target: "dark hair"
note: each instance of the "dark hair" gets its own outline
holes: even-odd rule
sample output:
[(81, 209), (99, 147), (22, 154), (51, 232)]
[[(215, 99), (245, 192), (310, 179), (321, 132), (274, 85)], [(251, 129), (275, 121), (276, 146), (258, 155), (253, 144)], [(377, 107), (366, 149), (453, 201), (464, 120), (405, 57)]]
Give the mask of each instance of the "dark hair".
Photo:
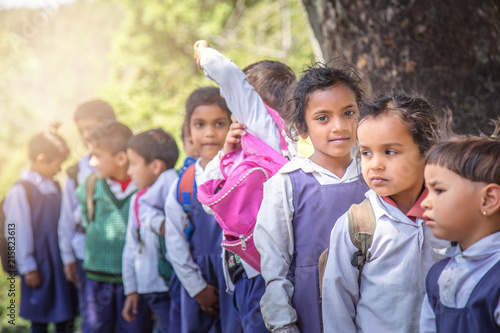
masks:
[[(294, 87), (288, 91), (288, 95), (286, 108), (282, 114), (281, 114), (289, 128), (296, 131), (296, 133), (301, 134), (308, 130), (305, 118), (305, 114), (311, 95), (318, 90), (323, 90), (341, 84), (345, 85), (353, 92), (358, 105), (364, 98), (365, 94), (361, 78), (351, 66), (345, 65), (341, 67), (330, 67), (329, 65), (321, 63), (317, 63), (304, 71), (302, 76)], [(295, 135), (289, 132), (289, 136), (293, 139)]]
[(88, 118), (97, 118), (102, 121), (107, 120), (116, 120), (113, 108), (106, 102), (101, 100), (91, 100), (78, 105), (74, 115), (74, 120), (77, 121), (81, 119)]
[(114, 155), (120, 152), (125, 152), (127, 148), (127, 144), (129, 140), (133, 135), (130, 129), (125, 125), (113, 120), (109, 120), (102, 123), (91, 131), (89, 137), (89, 143), (97, 147), (102, 148), (110, 152)]
[(38, 155), (43, 154), (47, 157), (47, 161), (51, 162), (58, 158), (66, 159), (69, 155), (70, 151), (64, 139), (56, 133), (56, 128), (51, 129), (43, 132), (36, 135), (30, 140), (28, 149), (29, 151), (29, 157), (31, 161), (35, 161)]
[(129, 139), (128, 144), (128, 148), (133, 150), (145, 160), (147, 165), (156, 159), (163, 161), (165, 164), (167, 169), (170, 169), (174, 167), (179, 156), (179, 151), (175, 140), (171, 134), (166, 132), (162, 128), (158, 128), (137, 134)]
[(393, 95), (387, 95), (369, 102), (365, 102), (360, 105), (360, 117), (358, 127), (365, 119), (375, 118), (388, 113), (392, 112), (398, 115), (406, 125), (414, 141), (419, 147), (419, 152), (421, 156), (425, 156), (426, 152), (436, 143), (441, 139), (440, 130), (442, 127), (441, 121), (436, 112), (432, 105), (422, 97), (413, 97), (401, 94), (395, 94)]
[(462, 177), (475, 182), (493, 183), (500, 184), (500, 139), (475, 137), (471, 136), (464, 136), (444, 141), (431, 148), (426, 158), (426, 164), (438, 165), (446, 168)]
[(225, 100), (220, 94), (219, 88), (215, 87), (200, 87), (192, 92), (186, 101), (185, 107), (186, 109), (185, 120), (184, 122), (187, 126), (188, 130), (190, 130), (189, 127), (190, 120), (194, 111), (198, 106), (215, 104), (221, 108), (222, 110), (226, 112), (229, 119), (231, 118), (231, 113), (226, 104)]
[(250, 84), (251, 84), (263, 100), (265, 104), (269, 106), (281, 114), (285, 107), (286, 101), (286, 93), (288, 88), (296, 82), (296, 76), (292, 69), (280, 62), (265, 60), (247, 66), (243, 71), (246, 75)]

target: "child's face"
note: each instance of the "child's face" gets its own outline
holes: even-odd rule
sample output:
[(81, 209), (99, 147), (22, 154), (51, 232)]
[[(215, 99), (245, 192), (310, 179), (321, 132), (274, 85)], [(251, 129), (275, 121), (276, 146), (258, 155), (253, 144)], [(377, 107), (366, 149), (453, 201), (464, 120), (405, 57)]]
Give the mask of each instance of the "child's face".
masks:
[(480, 207), (482, 197), (481, 193), (486, 184), (479, 182), (473, 182), (464, 178), (444, 167), (436, 165), (426, 165), (425, 170), (425, 180), (429, 193), (421, 205), (425, 210), (424, 218), (429, 221), (425, 223), (432, 228), (432, 233), (436, 238), (459, 242), (463, 250), (485, 236), (478, 237), (482, 230), (479, 226), (478, 222), (482, 217)]
[(88, 139), (91, 132), (91, 131), (102, 123), (102, 120), (98, 118), (94, 117), (89, 117), (91, 118), (81, 118), (76, 121), (76, 124), (80, 134), (83, 142), (85, 146), (88, 146)]
[(322, 90), (317, 90), (312, 93), (305, 112), (305, 118), (307, 126), (307, 131), (302, 135), (304, 138), (309, 137), (314, 147), (314, 154), (309, 158), (315, 163), (327, 169), (333, 164), (338, 164), (337, 160), (341, 159), (342, 163), (351, 161), (350, 150), (355, 143), (356, 139), (357, 118), (359, 117), (359, 113), (357, 104), (354, 93), (345, 84), (341, 84)]
[(408, 129), (400, 117), (392, 111), (374, 118), (368, 118), (360, 123), (357, 131), (360, 151), (363, 176), (368, 186), (381, 196), (390, 196), (401, 209), (404, 204), (410, 204), (409, 209), (419, 197), (424, 181), (424, 170), (425, 162), (424, 157), (420, 156), (419, 147), (414, 141)]
[(203, 168), (223, 147), (230, 124), (230, 120), (226, 112), (220, 108), (216, 103), (211, 105), (201, 105), (195, 108), (190, 119), (190, 133), (193, 144), (196, 150), (200, 155), (202, 159), (201, 163)]
[(66, 157), (59, 157), (49, 161), (44, 154), (41, 154), (34, 163), (36, 171), (41, 175), (46, 178), (51, 179), (61, 170), (61, 165), (66, 159)]
[(127, 156), (125, 152), (120, 152), (113, 155), (111, 151), (98, 146), (90, 145), (90, 152), (91, 156), (90, 165), (96, 168), (98, 177), (105, 178), (117, 178), (121, 169), (128, 166), (128, 160)]
[(135, 151), (131, 149), (127, 149), (127, 155), (129, 160), (128, 175), (134, 180), (136, 184), (139, 189), (143, 189), (148, 187), (152, 185), (156, 180), (157, 176), (153, 167), (153, 163), (146, 164), (146, 160), (140, 155)]

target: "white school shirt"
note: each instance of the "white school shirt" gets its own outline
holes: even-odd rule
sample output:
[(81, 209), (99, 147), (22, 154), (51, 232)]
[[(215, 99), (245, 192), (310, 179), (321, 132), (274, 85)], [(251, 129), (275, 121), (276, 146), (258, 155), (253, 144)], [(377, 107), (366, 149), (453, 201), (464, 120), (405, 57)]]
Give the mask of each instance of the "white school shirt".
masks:
[(372, 204), (377, 224), (370, 249), (371, 259), (363, 267), (360, 286), (358, 287), (359, 270), (351, 264), (351, 256), (359, 250), (353, 245), (349, 235), (347, 214), (343, 215), (335, 224), (331, 234), (328, 259), (323, 280), (322, 302), (324, 333), (339, 332), (343, 333), (356, 332), (418, 332), (421, 305), (425, 294), (425, 279), (428, 271), (433, 264), (445, 258), (444, 252), (451, 242), (436, 239), (432, 234), (430, 227), (425, 226), (425, 221), (418, 217), (415, 223), (402, 212), (377, 195), (372, 189), (365, 194)]
[[(193, 297), (206, 288), (207, 283), (203, 277), (200, 268), (194, 260), (190, 251), (190, 246), (184, 231), (189, 226), (190, 221), (187, 215), (184, 211), (181, 205), (177, 200), (177, 186), (179, 178), (171, 186), (165, 205), (166, 218), (165, 227), (165, 236), (167, 252), (176, 275), (190, 296)], [(195, 162), (195, 180), (198, 185), (203, 180), (203, 169), (200, 164), (201, 158)]]
[[(459, 246), (450, 248), (449, 251), (451, 258), (438, 279), (439, 295), (439, 301), (446, 307), (459, 309), (465, 307), (468, 300), (475, 287), (489, 270), (500, 261), (500, 232), (496, 232), (480, 240), (472, 245), (463, 252)], [(426, 295), (422, 305), (422, 309), (420, 321), (420, 333), (426, 333), (436, 332), (435, 319), (435, 314), (430, 304)], [(497, 324), (500, 328), (500, 298), (493, 315)]]
[[(32, 225), (31, 207), (30, 207), (25, 189), (22, 184), (15, 184), (8, 193), (5, 199), (3, 207), (6, 219), (5, 222), (4, 234), (8, 237), (13, 237), (8, 234), (9, 225), (15, 225), (15, 258), (19, 274), (22, 275), (37, 270), (38, 268), (35, 257), (34, 238), (35, 236), (33, 232)], [(59, 190), (52, 180), (44, 177), (38, 173), (33, 171), (23, 170), (19, 179), (28, 181), (36, 187), (42, 195), (57, 193)]]
[(172, 169), (168, 169), (160, 174), (158, 178), (145, 194), (139, 198), (140, 212), (140, 216), (141, 222), (145, 227), (158, 234), (160, 234), (160, 229), (165, 220), (165, 204), (171, 186), (178, 177), (176, 170)]
[[(75, 191), (76, 185), (72, 178), (67, 177), (65, 186), (65, 190), (62, 195), (61, 212), (58, 224), (58, 232), (59, 246), (62, 260), (64, 265), (72, 263), (77, 259), (84, 260), (84, 253), (85, 233), (77, 232), (77, 226), (82, 224), (82, 217)], [(91, 155), (86, 155), (78, 161), (79, 170), (77, 176), (78, 184), (83, 184), (89, 174), (95, 172), (95, 168), (89, 165)]]
[[(141, 248), (137, 234), (138, 225), (134, 209), (137, 193), (131, 197), (126, 239), (122, 257), (122, 276), (124, 288), (124, 294), (127, 295), (133, 292), (141, 294), (167, 292), (168, 288), (163, 279), (159, 274), (158, 267), (158, 262), (156, 246), (157, 241), (155, 233), (141, 224), (139, 231), (143, 246)], [(139, 212), (146, 207), (139, 206)]]
[(264, 184), (264, 197), (257, 217), (257, 221), (254, 231), (254, 242), (262, 257), (261, 264), (262, 275), (266, 282), (266, 290), (261, 300), (261, 310), (267, 329), (273, 332), (298, 332), (298, 328), (294, 325), (297, 321), (297, 315), (295, 309), (291, 306), (291, 301), (294, 291), (293, 283), (287, 277), (294, 250), (294, 242), (293, 219), (294, 213), (292, 184), (288, 174), (300, 169), (306, 173), (312, 174), (316, 178), (319, 186), (324, 185), (353, 182), (358, 180), (360, 173), (359, 166), (354, 159), (347, 168), (343, 178), (339, 177), (308, 159), (299, 157), (295, 157)]
[[(220, 89), (221, 94), (225, 99), (228, 107), (237, 120), (247, 126), (247, 131), (260, 139), (277, 151), (281, 153), (281, 144), (279, 131), (274, 120), (267, 110), (261, 97), (250, 84), (244, 72), (229, 59), (214, 49), (210, 48), (204, 48), (201, 53), (200, 63), (207, 78), (212, 80), (218, 84)], [(224, 179), (220, 170), (220, 158), (222, 155), (222, 150), (205, 166), (204, 181), (215, 179)], [(223, 265), (224, 276), (226, 283), (226, 292), (233, 294), (234, 289), (234, 285), (230, 279), (224, 249), (222, 249)], [(242, 260), (242, 264), (249, 279), (261, 274), (259, 272)], [(285, 136), (286, 139), (290, 157), (296, 156), (296, 143)], [(204, 210), (209, 214), (213, 215), (212, 209), (203, 204)]]

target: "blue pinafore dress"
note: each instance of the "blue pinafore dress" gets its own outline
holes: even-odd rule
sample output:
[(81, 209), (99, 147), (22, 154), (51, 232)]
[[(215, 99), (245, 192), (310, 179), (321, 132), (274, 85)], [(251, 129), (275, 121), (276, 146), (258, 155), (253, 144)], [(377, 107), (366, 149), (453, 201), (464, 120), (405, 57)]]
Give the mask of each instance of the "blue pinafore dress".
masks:
[(21, 277), (20, 316), (36, 323), (65, 322), (73, 319), (77, 312), (77, 292), (75, 286), (66, 280), (62, 261), (60, 255), (57, 230), (61, 204), (61, 192), (59, 184), (55, 182), (58, 192), (42, 195), (35, 185), (28, 183), (31, 196), (31, 218), (34, 240), (35, 259), (43, 282), (40, 287), (35, 289), (26, 285), (24, 276)]

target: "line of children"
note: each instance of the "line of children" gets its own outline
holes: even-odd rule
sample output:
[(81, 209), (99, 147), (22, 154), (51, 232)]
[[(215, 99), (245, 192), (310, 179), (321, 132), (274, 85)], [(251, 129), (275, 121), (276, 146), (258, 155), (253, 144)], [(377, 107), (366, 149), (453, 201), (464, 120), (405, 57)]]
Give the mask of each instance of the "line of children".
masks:
[(444, 257), (441, 253), (450, 243), (435, 238), (426, 225), (420, 204), (427, 194), (424, 184), (424, 168), (425, 154), (439, 138), (439, 120), (430, 104), (423, 99), (399, 95), (390, 95), (377, 99), (372, 103), (364, 103), (357, 130), (363, 178), (371, 189), (365, 194), (372, 206), (376, 222), (376, 227), (370, 249), (371, 257), (361, 271), (350, 263), (353, 254), (358, 251), (351, 240), (347, 214), (343, 215), (334, 226), (331, 232), (329, 255), (323, 281), (323, 320), (325, 332), (414, 332), (418, 331), (421, 304), (425, 294), (425, 278), (430, 267)]
[(97, 171), (95, 175), (90, 175), (83, 184), (79, 185), (76, 191), (82, 214), (82, 220), (86, 231), (83, 267), (87, 278), (84, 295), (87, 308), (86, 323), (89, 332), (147, 332), (151, 330), (152, 322), (148, 308), (144, 306), (139, 306), (133, 322), (127, 322), (121, 315), (125, 300), (122, 278), (122, 255), (125, 242), (130, 202), (132, 196), (138, 188), (128, 175), (129, 162), (127, 154), (127, 143), (133, 134), (128, 127), (116, 121), (109, 121), (103, 123), (92, 131), (89, 138), (91, 156), (91, 165), (95, 167)]
[(258, 215), (255, 230), (255, 244), (261, 255), (262, 274), (266, 282), (266, 290), (261, 302), (261, 308), (267, 328), (272, 332), (321, 332), (321, 312), (319, 296), (318, 258), (328, 244), (328, 234), (337, 218), (347, 210), (351, 204), (360, 202), (366, 189), (360, 178), (356, 160), (351, 157), (351, 149), (355, 143), (358, 112), (358, 105), (364, 96), (360, 78), (350, 68), (338, 69), (325, 66), (318, 66), (307, 69), (296, 85), (283, 116), (288, 125), (304, 138), (310, 137), (315, 152), (308, 158), (295, 157), (264, 185), (264, 198)]
[[(83, 183), (89, 174), (96, 171), (90, 164), (90, 154), (86, 154), (74, 165), (67, 170), (67, 174), (61, 207), (61, 213), (58, 226), (59, 245), (65, 273), (67, 280), (78, 285), (78, 298), (80, 314), (83, 318), (82, 323), (82, 330), (86, 332), (86, 323), (85, 316), (86, 310), (83, 293), (85, 286), (86, 277), (82, 266), (84, 257), (85, 230), (82, 224), (80, 210), (75, 192), (77, 186)], [(91, 131), (103, 122), (107, 120), (115, 120), (115, 116), (113, 108), (106, 102), (101, 100), (91, 100), (78, 105), (73, 117), (84, 145), (88, 149), (88, 138)]]
[[(206, 77), (215, 81), (219, 86), (228, 106), (236, 120), (232, 125), (222, 152), (225, 154), (239, 145), (239, 138), (248, 131), (256, 136), (279, 152), (286, 154), (289, 158), (295, 155), (295, 143), (290, 143), (287, 151), (282, 152), (280, 144), (280, 132), (272, 117), (266, 109), (266, 105), (281, 113), (285, 107), (285, 96), (287, 89), (296, 82), (295, 73), (286, 65), (276, 61), (261, 61), (246, 67), (243, 71), (217, 51), (209, 47), (208, 42), (202, 40), (195, 43), (194, 48), (195, 58), (200, 68), (204, 70)], [(265, 290), (265, 283), (259, 272), (235, 255), (226, 250), (222, 253), (226, 283), (228, 292), (234, 295), (235, 303), (238, 312), (241, 319), (244, 332), (267, 332), (260, 309), (260, 300)], [(220, 153), (206, 167), (204, 180), (223, 178), (219, 168), (220, 160)]]
[[(185, 123), (188, 127), (188, 133), (196, 150), (200, 153), (200, 158), (184, 172), (184, 176), (190, 172), (194, 179), (188, 185), (191, 189), (192, 202), (189, 212), (185, 211), (178, 198), (178, 180), (171, 186), (165, 206), (166, 217), (165, 228), (165, 236), (168, 253), (176, 275), (182, 284), (180, 307), (182, 316), (181, 332), (241, 332), (241, 325), (238, 317), (233, 315), (233, 309), (232, 298), (225, 291), (225, 284), (222, 268), (222, 262), (220, 245), (222, 230), (213, 217), (205, 212), (196, 198), (196, 184), (202, 183), (203, 171), (208, 162), (222, 149), (231, 122), (230, 113), (223, 98), (220, 96), (219, 89), (214, 87), (205, 87), (195, 90), (186, 101), (186, 110)], [(184, 231), (189, 228), (193, 231), (188, 237)]]
[(20, 316), (31, 321), (31, 331), (35, 333), (46, 333), (48, 323), (54, 322), (56, 332), (73, 332), (73, 321), (77, 312), (77, 298), (75, 286), (66, 280), (58, 243), (57, 228), (61, 204), (61, 190), (59, 184), (52, 179), (60, 170), (61, 164), (69, 156), (69, 150), (64, 140), (52, 130), (34, 136), (29, 143), (29, 149), (30, 169), (22, 172), (20, 178), (28, 184), (26, 193), (24, 185), (15, 184), (8, 193), (3, 206), (6, 218), (5, 226), (7, 235), (9, 229), (13, 229), (15, 233), (15, 257), (19, 274), (21, 279)]
[(456, 246), (450, 248), (448, 253), (450, 257), (434, 265), (430, 270), (426, 280), (427, 294), (423, 302), (420, 323), (420, 332), (500, 332), (500, 142), (498, 138), (464, 137), (441, 143), (432, 148), (426, 158), (425, 179), (429, 194), (421, 204), (425, 211), (426, 224), (437, 238), (455, 242)]
[[(162, 332), (174, 332), (176, 323), (169, 318), (171, 301), (168, 284), (171, 276), (161, 277), (158, 267), (158, 255), (165, 255), (157, 252), (158, 240), (157, 235), (146, 226), (145, 222), (158, 216), (164, 219), (164, 205), (169, 188), (177, 178), (177, 174), (174, 169), (179, 153), (177, 146), (173, 137), (161, 129), (154, 129), (137, 135), (131, 138), (128, 143), (127, 153), (130, 163), (128, 173), (135, 182), (139, 190), (131, 199), (128, 226), (125, 246), (123, 252), (123, 281), (126, 298), (122, 314), (126, 321), (131, 322), (135, 320), (141, 298), (147, 302), (146, 306), (156, 315), (157, 321)], [(141, 204), (140, 198), (144, 200), (147, 205)]]

